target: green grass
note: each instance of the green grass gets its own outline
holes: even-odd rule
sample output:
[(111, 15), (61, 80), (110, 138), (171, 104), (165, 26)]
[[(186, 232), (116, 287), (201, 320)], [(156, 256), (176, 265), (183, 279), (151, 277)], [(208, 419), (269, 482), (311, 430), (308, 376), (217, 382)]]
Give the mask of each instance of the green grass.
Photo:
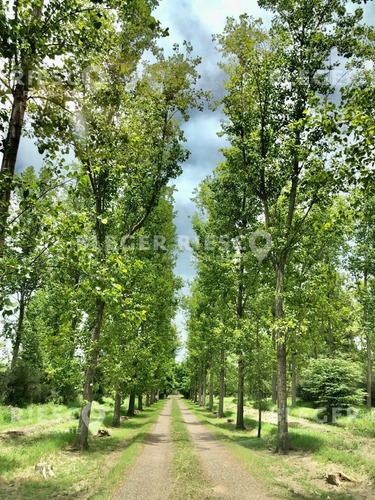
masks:
[[(365, 457), (361, 452), (361, 443), (347, 431), (334, 426), (316, 425), (316, 428), (290, 427), (290, 436), (291, 442), (296, 451), (287, 457), (280, 457), (272, 452), (276, 448), (277, 426), (265, 422), (262, 427), (262, 439), (256, 437), (257, 420), (245, 417), (246, 431), (235, 430), (233, 423), (228, 423), (222, 419), (218, 419), (208, 411), (186, 400), (186, 403), (199, 419), (213, 430), (219, 438), (223, 440), (236, 457), (249, 469), (251, 475), (269, 488), (270, 495), (274, 498), (326, 498), (345, 499), (356, 498), (345, 492), (333, 491), (324, 488), (324, 483), (317, 485), (306, 476), (301, 460), (304, 456), (311, 463), (315, 463), (317, 473), (322, 477), (331, 464), (335, 467), (353, 477), (364, 474), (372, 481), (375, 477), (375, 461), (370, 457)], [(289, 484), (297, 483), (304, 489), (298, 492)], [(373, 492), (368, 485), (369, 494)], [(228, 404), (233, 404), (231, 398)]]
[(371, 411), (363, 409), (359, 410), (356, 415), (351, 416), (347, 417), (346, 416), (339, 418), (337, 424), (339, 427), (343, 427), (350, 431), (354, 435), (358, 435), (370, 438), (375, 438), (375, 411), (374, 407)]
[[(0, 499), (34, 499), (45, 500), (56, 497), (73, 498), (89, 498), (106, 499), (124, 480), (124, 476), (139, 452), (143, 439), (164, 405), (166, 401), (161, 401), (127, 421), (122, 423), (120, 429), (109, 428), (110, 437), (102, 438), (89, 438), (90, 449), (85, 453), (67, 451), (66, 446), (74, 442), (77, 423), (75, 419), (61, 423), (58, 419), (54, 421), (50, 420), (47, 428), (46, 420), (37, 423), (42, 425), (26, 427), (26, 424), (16, 427), (20, 435), (6, 435), (0, 438)], [(45, 461), (53, 465), (56, 477), (46, 481), (39, 475), (34, 472), (34, 465), (41, 461)], [(93, 415), (105, 412), (105, 419), (100, 423), (100, 428), (110, 426), (113, 414), (113, 406), (107, 401), (101, 405), (96, 403)], [(97, 429), (99, 425), (94, 422), (93, 430)]]
[(207, 493), (209, 486), (209, 481), (202, 469), (202, 465), (195, 451), (194, 445), (190, 439), (189, 433), (183, 421), (181, 412), (175, 399), (172, 400), (172, 437), (174, 448), (174, 454), (172, 467), (170, 473), (172, 480), (170, 495), (170, 499), (193, 500), (209, 500)]

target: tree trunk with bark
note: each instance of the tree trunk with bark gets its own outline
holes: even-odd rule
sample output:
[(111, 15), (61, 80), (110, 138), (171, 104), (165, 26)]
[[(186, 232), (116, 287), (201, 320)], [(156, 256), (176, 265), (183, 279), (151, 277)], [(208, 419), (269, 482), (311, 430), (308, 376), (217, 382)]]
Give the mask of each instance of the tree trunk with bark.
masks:
[[(271, 397), (272, 399), (272, 403), (274, 406), (277, 402), (277, 369), (276, 372), (274, 370), (272, 374), (272, 379), (271, 383), (272, 387), (271, 389), (272, 393)], [(276, 343), (275, 334), (276, 333), (272, 332), (272, 339), (273, 347), (276, 353)]]
[(291, 391), (292, 405), (294, 408), (297, 404), (297, 395), (296, 374), (296, 354), (292, 354), (291, 365)]
[(92, 348), (89, 358), (85, 376), (85, 381), (83, 393), (83, 397), (85, 404), (82, 408), (78, 427), (76, 444), (79, 449), (84, 450), (88, 449), (88, 436), (90, 419), (93, 396), (93, 389), (97, 364), (99, 353), (99, 348), (98, 344), (104, 313), (105, 302), (100, 298), (97, 299), (94, 325), (91, 336), (91, 344)]
[[(364, 318), (365, 327), (366, 335), (366, 343), (367, 365), (367, 388), (366, 407), (370, 410), (372, 407), (372, 353), (371, 336), (371, 332), (369, 329), (369, 325), (367, 325), (367, 309), (368, 305), (365, 303)], [(365, 268), (364, 277), (364, 287), (366, 291), (368, 284), (368, 280), (367, 271)]]
[(211, 361), (210, 372), (209, 391), (209, 411), (213, 412), (214, 400), (214, 395), (213, 391), (214, 387), (214, 356)]
[(26, 307), (24, 294), (21, 291), (20, 303), (20, 307), (15, 339), (13, 345), (11, 365), (11, 371), (13, 371), (16, 366), (20, 348), (22, 341), (23, 322), (24, 322), (25, 307)]
[(237, 405), (237, 412), (236, 429), (240, 430), (245, 429), (244, 418), (244, 364), (243, 355), (241, 354), (238, 361), (238, 382)]
[(206, 367), (203, 368), (202, 393), (202, 406), (205, 407), (206, 405), (206, 392), (207, 374)]
[(221, 363), (220, 370), (219, 391), (219, 395), (218, 416), (220, 418), (224, 418), (225, 416), (224, 411), (224, 407), (225, 385), (225, 351), (223, 348), (221, 351)]
[[(22, 54), (18, 53), (15, 58), (20, 58), (19, 65), (22, 71), (14, 88), (13, 93), (13, 97), (7, 134), (3, 142), (3, 155), (0, 173), (0, 259), (3, 257), (4, 251), (7, 222), (10, 204), (14, 174), (24, 125), (29, 91), (30, 68), (33, 71), (32, 62), (28, 54), (28, 63), (22, 58)], [(41, 0), (38, 6), (33, 8), (32, 16), (36, 21), (42, 17), (44, 5), (44, 0)], [(18, 15), (18, 7), (19, 2), (14, 2), (15, 15), (16, 19)]]
[(115, 427), (120, 427), (121, 408), (122, 400), (122, 395), (119, 389), (116, 391), (115, 398), (114, 413), (113, 417), (112, 426)]
[(143, 396), (144, 395), (140, 394), (138, 396), (138, 403), (137, 407), (138, 411), (143, 411)]
[[(287, 394), (287, 384), (286, 341), (285, 334), (282, 328), (278, 328), (276, 332), (277, 350), (277, 372), (278, 378), (277, 382), (278, 404), (278, 444), (277, 449), (280, 454), (288, 454), (289, 448), (288, 423)], [(284, 267), (284, 262), (276, 266), (276, 283), (275, 306), (275, 316), (276, 322), (284, 318), (283, 304)]]
[(278, 374), (274, 373), (272, 375), (272, 380), (271, 382), (272, 386), (271, 391), (272, 389), (272, 393), (271, 397), (272, 399), (272, 403), (274, 406), (277, 402), (277, 375)]
[(148, 407), (150, 406), (150, 397), (149, 393), (146, 393), (146, 399), (145, 406)]
[(135, 392), (133, 389), (130, 393), (129, 400), (129, 404), (127, 414), (127, 416), (134, 416), (135, 414)]

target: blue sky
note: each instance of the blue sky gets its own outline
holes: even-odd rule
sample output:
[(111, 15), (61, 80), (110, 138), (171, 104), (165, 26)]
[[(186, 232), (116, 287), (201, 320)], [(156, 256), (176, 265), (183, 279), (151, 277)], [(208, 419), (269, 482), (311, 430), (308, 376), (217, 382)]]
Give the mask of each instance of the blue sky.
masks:
[[(245, 12), (256, 17), (261, 17), (268, 25), (270, 21), (270, 14), (259, 8), (256, 1), (234, 0), (163, 0), (154, 15), (165, 26), (169, 27), (170, 36), (161, 42), (166, 54), (171, 53), (173, 44), (177, 43), (181, 44), (185, 40), (190, 41), (194, 49), (194, 54), (202, 57), (202, 62), (198, 69), (201, 75), (200, 86), (205, 90), (213, 92), (213, 99), (218, 99), (222, 94), (222, 84), (224, 75), (217, 65), (219, 58), (212, 40), (212, 34), (222, 33), (228, 16), (236, 17)], [(207, 107), (203, 112), (193, 112), (190, 120), (184, 127), (187, 142), (186, 146), (191, 152), (190, 158), (184, 165), (183, 173), (174, 183), (177, 189), (175, 195), (177, 216), (175, 220), (178, 235), (194, 236), (191, 224), (191, 217), (197, 209), (191, 200), (194, 190), (205, 177), (209, 175), (222, 158), (220, 150), (225, 144), (224, 139), (217, 136), (220, 129), (220, 121), (222, 117), (219, 111), (213, 112)], [(186, 284), (194, 277), (195, 272), (191, 259), (192, 255), (189, 249), (179, 253), (175, 272), (184, 279)], [(175, 321), (184, 340), (186, 337), (183, 312), (179, 311)], [(184, 353), (183, 348), (177, 358), (182, 359)], [(186, 294), (188, 290), (187, 284), (183, 290)]]

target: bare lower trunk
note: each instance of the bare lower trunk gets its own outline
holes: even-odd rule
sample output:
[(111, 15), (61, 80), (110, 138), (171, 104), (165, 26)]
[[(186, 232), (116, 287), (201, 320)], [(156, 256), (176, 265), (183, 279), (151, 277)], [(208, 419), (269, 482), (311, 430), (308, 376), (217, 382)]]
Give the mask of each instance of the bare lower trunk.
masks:
[(25, 302), (23, 294), (21, 294), (19, 316), (17, 326), (15, 339), (13, 345), (12, 355), (11, 368), (12, 372), (15, 368), (19, 354), (20, 347), (22, 342), (22, 335), (24, 318), (25, 308)]
[(205, 407), (206, 405), (206, 389), (207, 377), (207, 373), (206, 368), (204, 368), (203, 373), (202, 390), (202, 406)]
[(198, 379), (196, 375), (195, 379), (194, 392), (194, 402), (197, 403), (198, 401)]
[(128, 407), (127, 416), (134, 416), (135, 414), (135, 392), (136, 391), (132, 390), (129, 397), (129, 405)]
[(272, 375), (272, 404), (274, 404), (274, 406), (277, 402), (277, 374), (275, 373), (273, 374)]
[[(274, 406), (277, 402), (277, 368), (275, 373), (275, 371), (273, 371), (272, 376), (272, 382), (271, 380), (272, 388), (272, 403)], [(273, 330), (272, 335), (272, 339), (273, 347), (276, 353), (276, 343), (275, 334)]]
[(150, 396), (148, 392), (146, 395), (146, 399), (145, 406), (148, 407), (150, 406)]
[(140, 394), (138, 396), (138, 403), (137, 407), (138, 411), (143, 411), (143, 396), (144, 395)]
[(241, 354), (238, 361), (238, 383), (237, 406), (237, 412), (236, 429), (245, 429), (244, 420), (244, 362)]
[(291, 366), (292, 374), (291, 381), (291, 388), (292, 406), (295, 407), (296, 405), (297, 394), (296, 379), (296, 355), (294, 354), (292, 355)]
[(257, 376), (258, 388), (258, 430), (257, 437), (259, 438), (261, 437), (262, 419), (262, 399), (263, 393), (262, 388), (261, 365), (260, 355), (259, 332), (259, 326), (257, 329), (256, 341), (257, 351), (257, 372), (258, 378)]
[(224, 407), (225, 385), (225, 352), (223, 348), (221, 351), (221, 365), (220, 370), (219, 391), (219, 396), (218, 417), (220, 418), (224, 418), (225, 416), (224, 411)]
[(95, 321), (91, 336), (91, 346), (92, 348), (87, 367), (85, 377), (85, 381), (83, 393), (84, 405), (81, 411), (77, 435), (76, 445), (82, 450), (88, 449), (88, 436), (91, 410), (93, 398), (93, 388), (95, 379), (95, 375), (99, 353), (99, 348), (98, 343), (103, 319), (105, 302), (100, 298), (98, 298), (96, 306)]
[[(286, 354), (286, 342), (284, 330), (279, 327), (276, 332), (277, 348), (277, 372), (278, 378), (277, 382), (278, 404), (278, 444), (277, 449), (280, 454), (288, 454), (289, 448), (288, 423), (287, 406), (287, 392), (286, 375), (287, 371)], [(284, 267), (281, 263), (277, 268), (276, 290), (275, 303), (275, 318), (277, 322), (282, 319), (284, 315), (283, 310), (283, 293)]]
[(368, 332), (366, 336), (367, 359), (367, 392), (366, 405), (368, 409), (371, 409), (372, 405), (372, 356), (371, 341), (370, 332)]
[(202, 367), (200, 371), (199, 381), (199, 385), (198, 402), (199, 406), (202, 406), (203, 387), (203, 369)]
[(10, 204), (13, 180), (15, 169), (24, 122), (26, 110), (27, 96), (27, 87), (23, 84), (17, 84), (13, 94), (13, 100), (11, 113), (7, 135), (3, 143), (3, 155), (0, 176), (0, 258), (3, 258), (7, 220)]
[(213, 412), (214, 398), (213, 390), (214, 386), (214, 358), (212, 358), (210, 370), (209, 392), (209, 411)]
[(121, 406), (122, 402), (122, 398), (121, 391), (117, 390), (115, 395), (115, 399), (114, 412), (112, 424), (113, 427), (118, 427), (120, 426)]

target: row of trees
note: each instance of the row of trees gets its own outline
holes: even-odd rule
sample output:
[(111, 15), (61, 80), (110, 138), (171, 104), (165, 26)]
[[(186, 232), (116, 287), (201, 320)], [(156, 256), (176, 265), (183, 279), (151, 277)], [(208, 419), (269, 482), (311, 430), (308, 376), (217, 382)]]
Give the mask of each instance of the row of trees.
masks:
[[(178, 339), (173, 322), (180, 283), (173, 273), (176, 243), (173, 207), (173, 190), (168, 183), (181, 172), (181, 164), (188, 158), (180, 122), (189, 118), (189, 109), (201, 107), (204, 94), (196, 88), (198, 58), (192, 57), (190, 44), (185, 44), (184, 51), (175, 45), (173, 55), (167, 58), (157, 46), (157, 39), (168, 34), (151, 14), (158, 2), (154, 0), (106, 1), (17, 0), (0, 2), (0, 32), (2, 40), (1, 112), (4, 134), (0, 187), (0, 272), (4, 346), (12, 348), (11, 358), (2, 375), (2, 398), (11, 403), (43, 400), (47, 398), (68, 400), (83, 392), (83, 401), (77, 436), (77, 447), (87, 449), (91, 407), (95, 394), (111, 393), (115, 395), (114, 425), (119, 425), (121, 402), (124, 394), (130, 394), (130, 412), (134, 407), (135, 395), (150, 394), (162, 390), (174, 360)], [(17, 176), (15, 170), (21, 136), (31, 134), (44, 160), (44, 168), (29, 168)], [(146, 52), (153, 62), (145, 62)]]
[(221, 66), (226, 73), (225, 96), (221, 103), (225, 115), (222, 130), (230, 145), (223, 150), (224, 160), (202, 184), (196, 198), (200, 210), (194, 222), (199, 244), (194, 247), (197, 272), (188, 306), (188, 362), (191, 378), (191, 398), (197, 392), (200, 403), (204, 404), (209, 386), (209, 409), (213, 408), (213, 388), (219, 389), (219, 416), (223, 416), (226, 361), (235, 358), (237, 363), (237, 428), (244, 428), (244, 388), (247, 381), (253, 398), (260, 401), (269, 396), (278, 404), (278, 451), (285, 454), (289, 450), (287, 402), (289, 384), (292, 404), (296, 404), (298, 376), (309, 359), (321, 357), (348, 358), (359, 362), (367, 376), (367, 406), (371, 409), (372, 343), (374, 324), (375, 247), (374, 218), (375, 197), (373, 176), (374, 158), (374, 31), (363, 22), (363, 10), (359, 7), (350, 9), (346, 1), (260, 0), (259, 5), (274, 12), (272, 27), (266, 30), (261, 22), (244, 14), (238, 19), (228, 18), (224, 32), (214, 38), (223, 57)]

